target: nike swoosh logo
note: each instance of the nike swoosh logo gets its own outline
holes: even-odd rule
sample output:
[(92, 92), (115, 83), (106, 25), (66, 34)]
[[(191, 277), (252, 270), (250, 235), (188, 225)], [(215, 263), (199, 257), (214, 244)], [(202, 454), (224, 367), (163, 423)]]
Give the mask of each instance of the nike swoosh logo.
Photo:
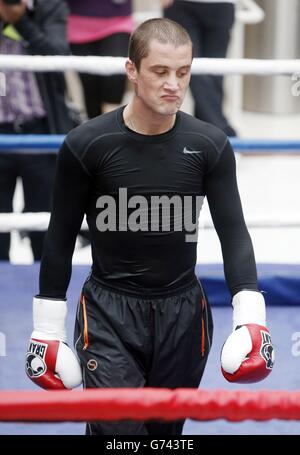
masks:
[(199, 154), (203, 153), (203, 151), (191, 150), (189, 150), (185, 147), (184, 146), (183, 153), (186, 154)]

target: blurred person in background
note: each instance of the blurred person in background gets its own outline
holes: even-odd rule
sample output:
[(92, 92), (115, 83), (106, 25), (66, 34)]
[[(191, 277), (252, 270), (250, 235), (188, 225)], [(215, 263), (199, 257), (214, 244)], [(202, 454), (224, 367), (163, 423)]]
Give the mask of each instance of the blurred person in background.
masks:
[[(68, 132), (74, 124), (64, 98), (65, 88), (65, 81), (62, 73), (35, 73), (28, 71), (5, 71), (6, 81), (6, 94), (0, 98), (0, 134), (63, 134)], [(34, 2), (29, 0), (15, 1), (13, 5), (11, 0), (0, 0), (0, 53), (12, 55), (41, 55), (56, 54), (65, 55), (70, 54), (66, 36), (67, 10), (65, 2), (58, 0), (38, 0)], [(50, 204), (56, 157), (52, 154), (19, 154), (7, 152), (0, 152), (0, 212), (13, 212), (13, 199), (17, 178), (21, 176), (23, 187), (25, 205), (24, 212), (33, 212), (50, 211)], [(41, 258), (44, 236), (44, 232), (29, 232), (34, 261)], [(0, 238), (0, 260), (9, 260), (10, 240), (10, 233), (1, 233)]]
[[(225, 58), (230, 40), (230, 33), (234, 23), (235, 11), (235, 0), (218, 1), (214, 0), (174, 0), (169, 8), (165, 8), (164, 16), (177, 22), (186, 28), (190, 35), (194, 46), (194, 57), (211, 58)], [(223, 112), (223, 76), (217, 75), (192, 75), (190, 86), (195, 105), (194, 115), (199, 119), (213, 124), (221, 129), (229, 136), (236, 136), (236, 132), (228, 121)]]
[[(132, 0), (68, 0), (68, 4), (70, 9), (70, 14), (68, 20), (68, 39), (71, 46), (72, 54), (80, 56), (101, 56), (126, 57), (130, 34), (133, 29), (132, 4)], [(124, 94), (126, 81), (126, 76), (121, 74), (104, 76), (85, 73), (79, 73), (82, 84), (86, 111), (88, 118), (93, 118), (118, 106), (121, 102)]]

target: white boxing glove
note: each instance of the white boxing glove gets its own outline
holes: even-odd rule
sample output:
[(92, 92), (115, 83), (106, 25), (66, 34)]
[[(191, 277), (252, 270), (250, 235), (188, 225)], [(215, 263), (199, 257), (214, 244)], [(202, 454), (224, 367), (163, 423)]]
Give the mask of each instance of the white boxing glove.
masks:
[(77, 358), (66, 342), (66, 334), (65, 323), (67, 315), (67, 302), (62, 300), (48, 299), (35, 297), (33, 300), (33, 316), (34, 330), (31, 335), (28, 351), (26, 355), (26, 373), (33, 382), (45, 389), (71, 389), (81, 384), (82, 380), (81, 368)]
[(221, 355), (221, 367), (223, 375), (229, 382), (248, 383), (257, 382), (269, 375), (272, 370), (274, 361), (274, 351), (269, 331), (266, 327), (266, 313), (264, 297), (260, 292), (252, 291), (241, 291), (234, 295), (232, 302), (233, 308), (233, 331), (224, 344)]

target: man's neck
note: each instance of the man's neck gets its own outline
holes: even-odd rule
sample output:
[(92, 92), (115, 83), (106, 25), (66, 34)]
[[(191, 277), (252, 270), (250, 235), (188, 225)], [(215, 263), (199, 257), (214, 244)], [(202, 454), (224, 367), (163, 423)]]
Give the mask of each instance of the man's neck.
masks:
[(125, 108), (123, 114), (124, 121), (127, 127), (136, 132), (140, 134), (149, 135), (153, 135), (162, 134), (170, 130), (174, 125), (176, 118), (176, 114), (168, 115), (164, 115), (155, 113), (146, 106), (142, 104), (138, 98), (134, 97), (130, 102)]

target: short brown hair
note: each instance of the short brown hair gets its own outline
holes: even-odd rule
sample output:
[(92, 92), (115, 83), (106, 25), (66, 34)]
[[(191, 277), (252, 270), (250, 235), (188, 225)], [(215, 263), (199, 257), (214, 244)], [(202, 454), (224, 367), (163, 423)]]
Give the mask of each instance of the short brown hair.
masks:
[(131, 35), (129, 45), (129, 57), (139, 71), (141, 60), (147, 56), (149, 52), (149, 43), (154, 39), (164, 44), (170, 43), (177, 47), (183, 45), (190, 44), (192, 48), (192, 41), (186, 29), (176, 22), (166, 18), (153, 18), (142, 23)]

